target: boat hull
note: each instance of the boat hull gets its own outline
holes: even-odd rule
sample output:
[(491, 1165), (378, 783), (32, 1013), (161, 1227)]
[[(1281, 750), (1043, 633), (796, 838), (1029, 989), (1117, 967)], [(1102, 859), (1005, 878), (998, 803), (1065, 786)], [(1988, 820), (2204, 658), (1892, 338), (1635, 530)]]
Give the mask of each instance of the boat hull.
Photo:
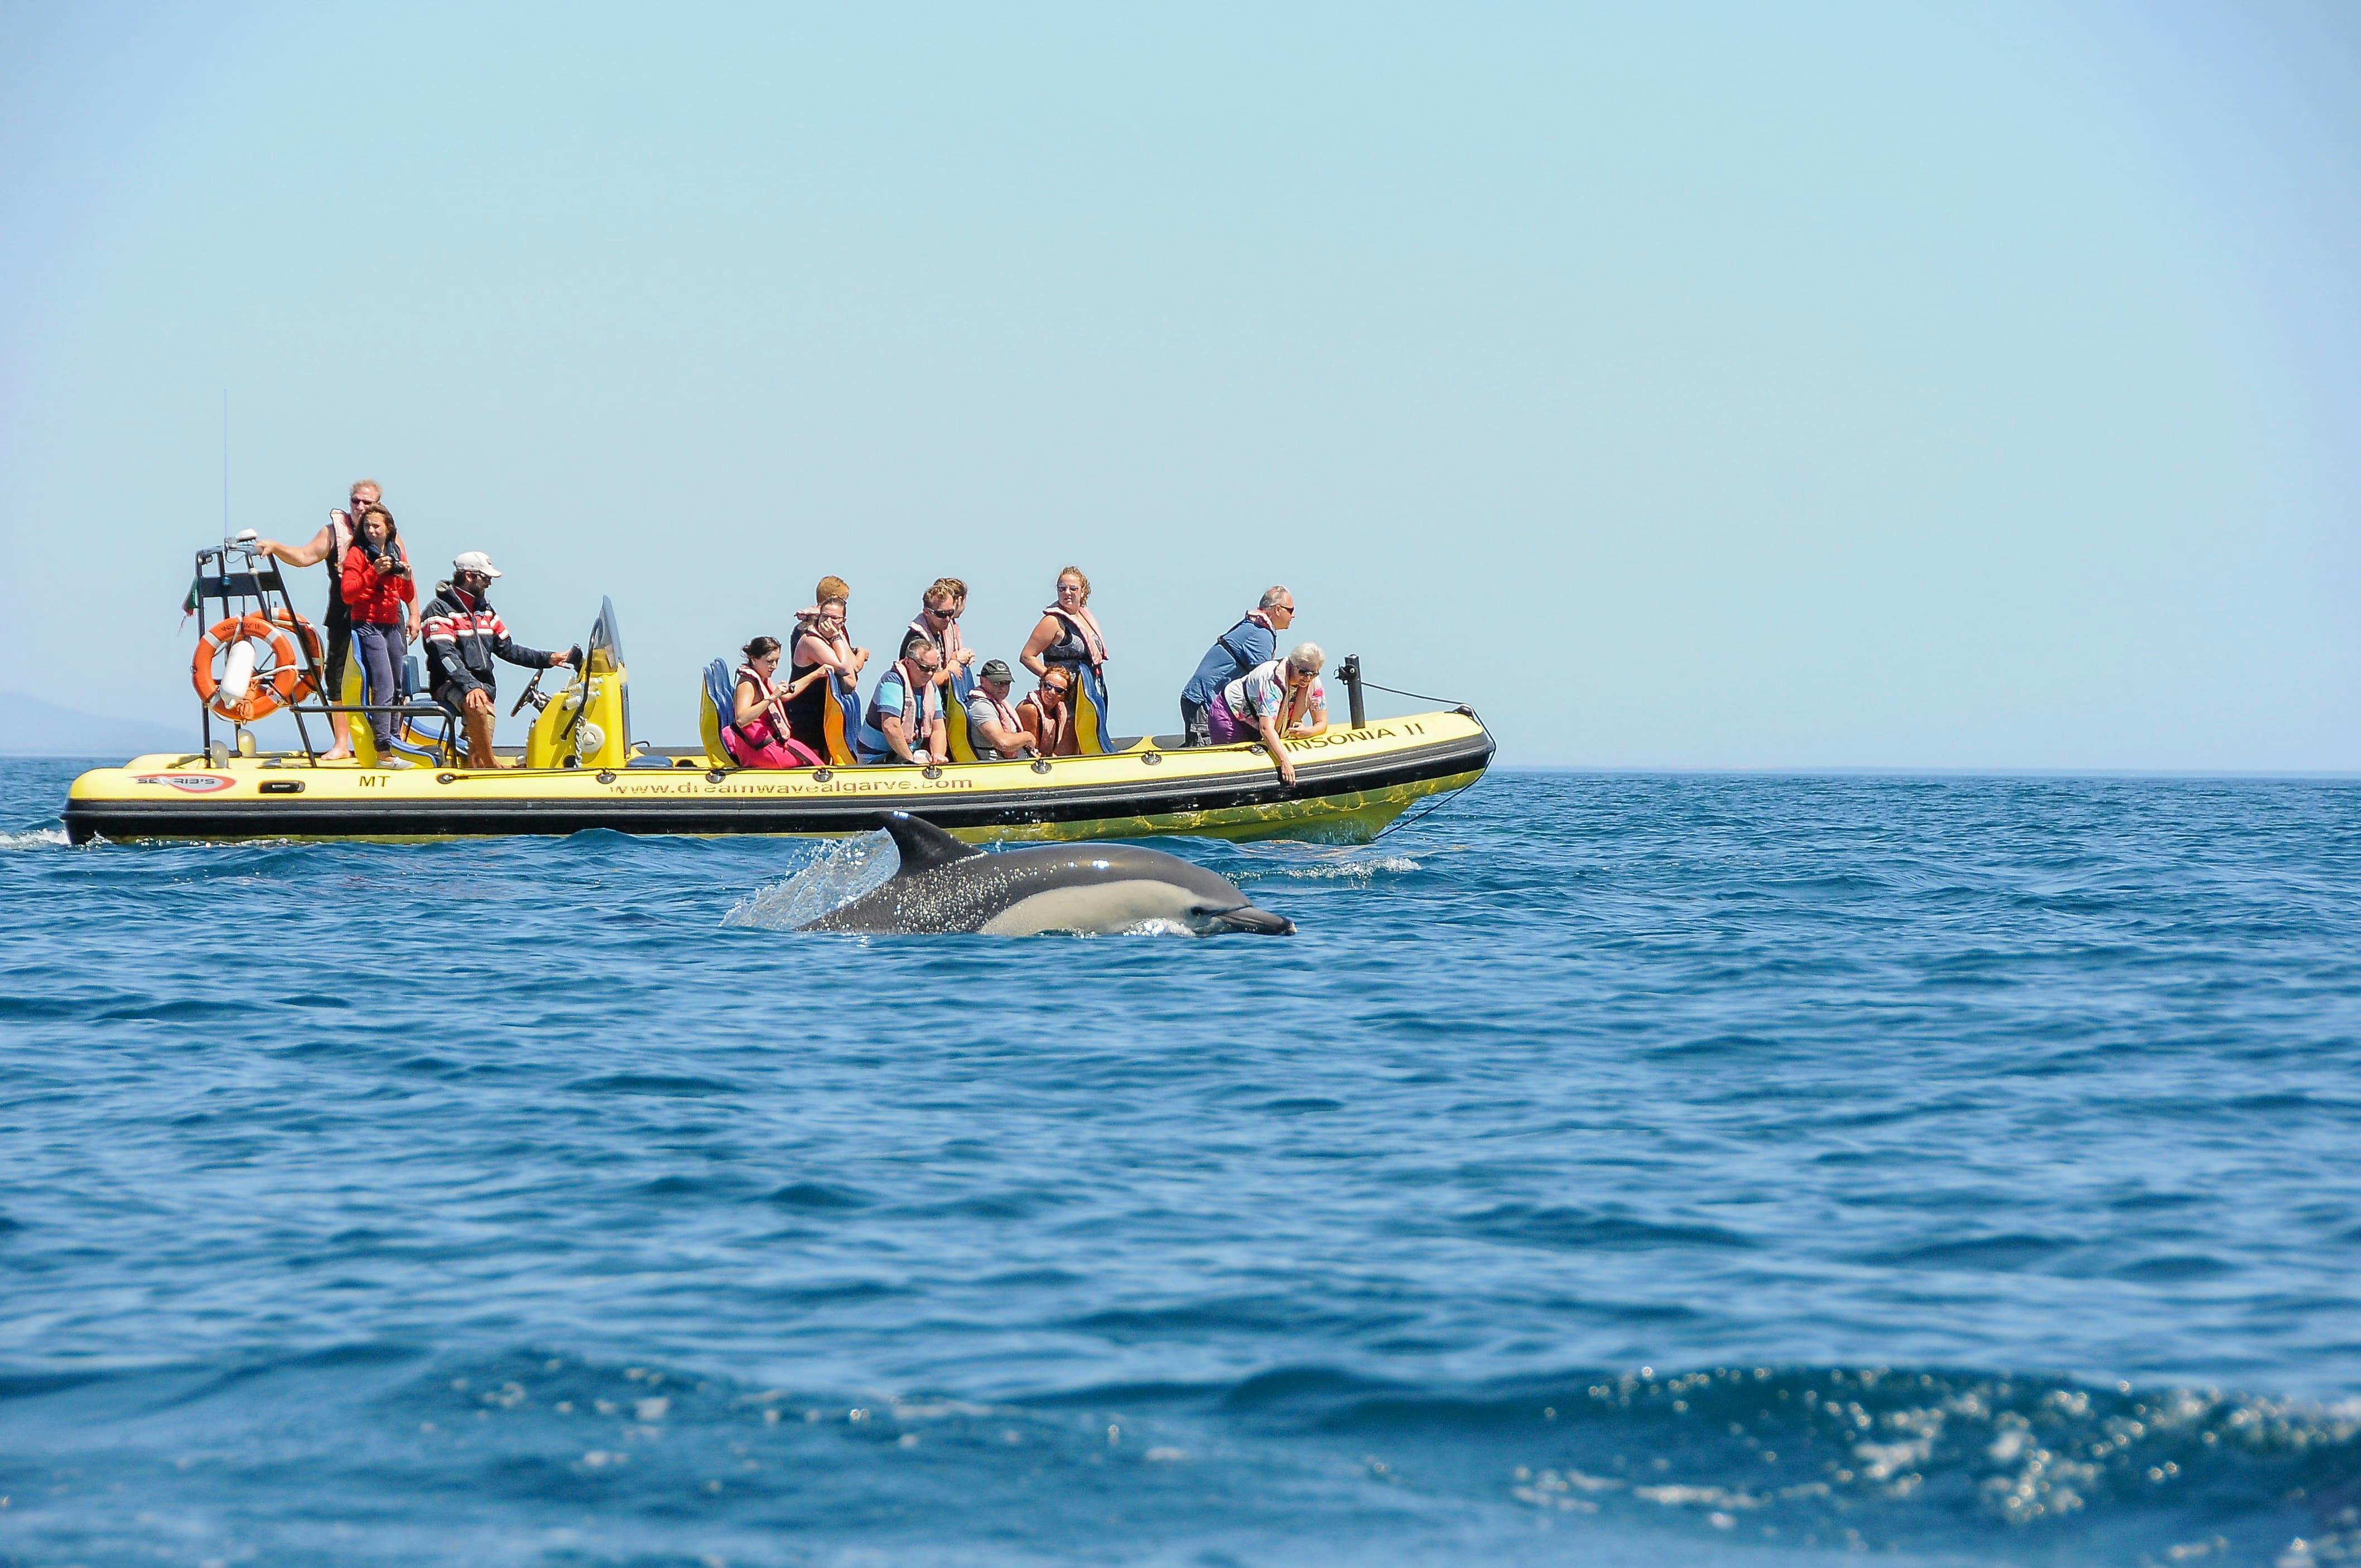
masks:
[(1289, 745), (1299, 783), (1285, 787), (1259, 746), (1164, 751), (1146, 740), (1110, 755), (986, 763), (769, 771), (713, 769), (700, 752), (615, 770), (384, 771), (286, 757), (235, 758), (218, 767), (199, 757), (152, 756), (77, 778), (62, 817), (73, 841), (346, 839), (393, 840), (608, 830), (633, 834), (832, 836), (872, 829), (884, 812), (906, 809), (971, 840), (1131, 839), (1163, 834), (1365, 842), (1417, 802), (1474, 784), (1488, 765), (1495, 745), (1473, 712), (1457, 710), (1393, 718)]

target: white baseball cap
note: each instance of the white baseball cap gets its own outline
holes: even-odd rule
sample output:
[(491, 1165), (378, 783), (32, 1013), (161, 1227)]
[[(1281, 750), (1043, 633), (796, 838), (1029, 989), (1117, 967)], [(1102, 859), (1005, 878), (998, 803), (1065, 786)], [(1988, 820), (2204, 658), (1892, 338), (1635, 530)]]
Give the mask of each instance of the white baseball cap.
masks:
[(497, 578), (503, 575), (492, 565), (488, 554), (481, 552), (466, 552), (456, 556), (453, 562), (453, 571), (455, 575), (467, 572), (479, 573), (489, 578)]

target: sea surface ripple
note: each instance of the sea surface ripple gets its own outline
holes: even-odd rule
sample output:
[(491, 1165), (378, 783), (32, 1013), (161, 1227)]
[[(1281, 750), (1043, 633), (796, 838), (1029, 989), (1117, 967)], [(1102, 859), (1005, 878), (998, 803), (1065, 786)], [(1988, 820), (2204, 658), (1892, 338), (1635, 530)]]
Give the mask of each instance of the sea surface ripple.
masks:
[(428, 845), (66, 846), (55, 822), (71, 764), (1, 762), (0, 787), (0, 1562), (113, 1563), (1808, 1563), (1868, 1548), (1912, 1563), (2361, 1562), (2361, 786), (2335, 781), (1498, 774), (1445, 811), (1365, 848), (1167, 841), (1301, 926), (1295, 939), (805, 938), (781, 928), (820, 876), (882, 872), (883, 846), (611, 836)]

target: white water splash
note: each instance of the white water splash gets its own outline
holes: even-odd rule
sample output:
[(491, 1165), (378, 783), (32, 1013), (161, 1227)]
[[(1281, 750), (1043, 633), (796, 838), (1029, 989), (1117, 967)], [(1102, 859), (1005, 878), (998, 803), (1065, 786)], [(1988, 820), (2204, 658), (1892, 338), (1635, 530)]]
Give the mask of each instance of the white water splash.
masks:
[(66, 831), (60, 828), (44, 828), (20, 831), (0, 831), (0, 851), (66, 847), (71, 843)]
[(1295, 864), (1279, 863), (1262, 865), (1232, 877), (1238, 883), (1273, 880), (1316, 881), (1345, 881), (1366, 885), (1380, 875), (1405, 874), (1423, 870), (1422, 863), (1411, 856), (1395, 853), (1378, 853), (1348, 850), (1319, 854)]
[(807, 865), (781, 882), (760, 889), (732, 907), (723, 918), (724, 927), (794, 930), (861, 897), (889, 881), (898, 866), (898, 854), (887, 834), (879, 830), (830, 842)]
[(1168, 937), (1174, 936), (1194, 938), (1201, 935), (1185, 922), (1162, 918), (1150, 918), (1137, 923), (1114, 934), (1127, 937)]

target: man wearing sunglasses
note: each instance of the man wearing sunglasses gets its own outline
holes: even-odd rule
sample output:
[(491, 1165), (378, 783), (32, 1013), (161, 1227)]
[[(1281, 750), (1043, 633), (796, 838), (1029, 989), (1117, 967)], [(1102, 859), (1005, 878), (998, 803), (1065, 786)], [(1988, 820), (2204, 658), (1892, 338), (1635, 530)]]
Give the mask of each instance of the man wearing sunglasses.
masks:
[(493, 751), (496, 694), (495, 658), (529, 668), (560, 667), (578, 663), (578, 649), (549, 653), (516, 643), (486, 597), (490, 580), (501, 576), (483, 552), (467, 552), (455, 558), (450, 581), (441, 584), (423, 616), (423, 645), (431, 695), (439, 705), (460, 718), (465, 727), (469, 767), (489, 770), (513, 765), (498, 760)]
[(908, 624), (908, 632), (924, 638), (936, 648), (939, 666), (935, 674), (934, 684), (939, 689), (948, 688), (972, 662), (976, 653), (963, 645), (959, 624), (964, 609), (968, 588), (962, 580), (953, 577), (939, 577), (923, 595), (921, 614)]
[(950, 760), (943, 740), (943, 712), (936, 679), (942, 667), (939, 651), (922, 633), (906, 632), (897, 661), (882, 675), (863, 718), (855, 748), (861, 762), (925, 765)]
[(1295, 612), (1294, 597), (1285, 586), (1274, 586), (1263, 593), (1257, 606), (1221, 636), (1204, 656), (1180, 697), (1185, 746), (1202, 747), (1212, 744), (1210, 708), (1216, 696), (1226, 684), (1277, 656), (1278, 634), (1291, 626)]

